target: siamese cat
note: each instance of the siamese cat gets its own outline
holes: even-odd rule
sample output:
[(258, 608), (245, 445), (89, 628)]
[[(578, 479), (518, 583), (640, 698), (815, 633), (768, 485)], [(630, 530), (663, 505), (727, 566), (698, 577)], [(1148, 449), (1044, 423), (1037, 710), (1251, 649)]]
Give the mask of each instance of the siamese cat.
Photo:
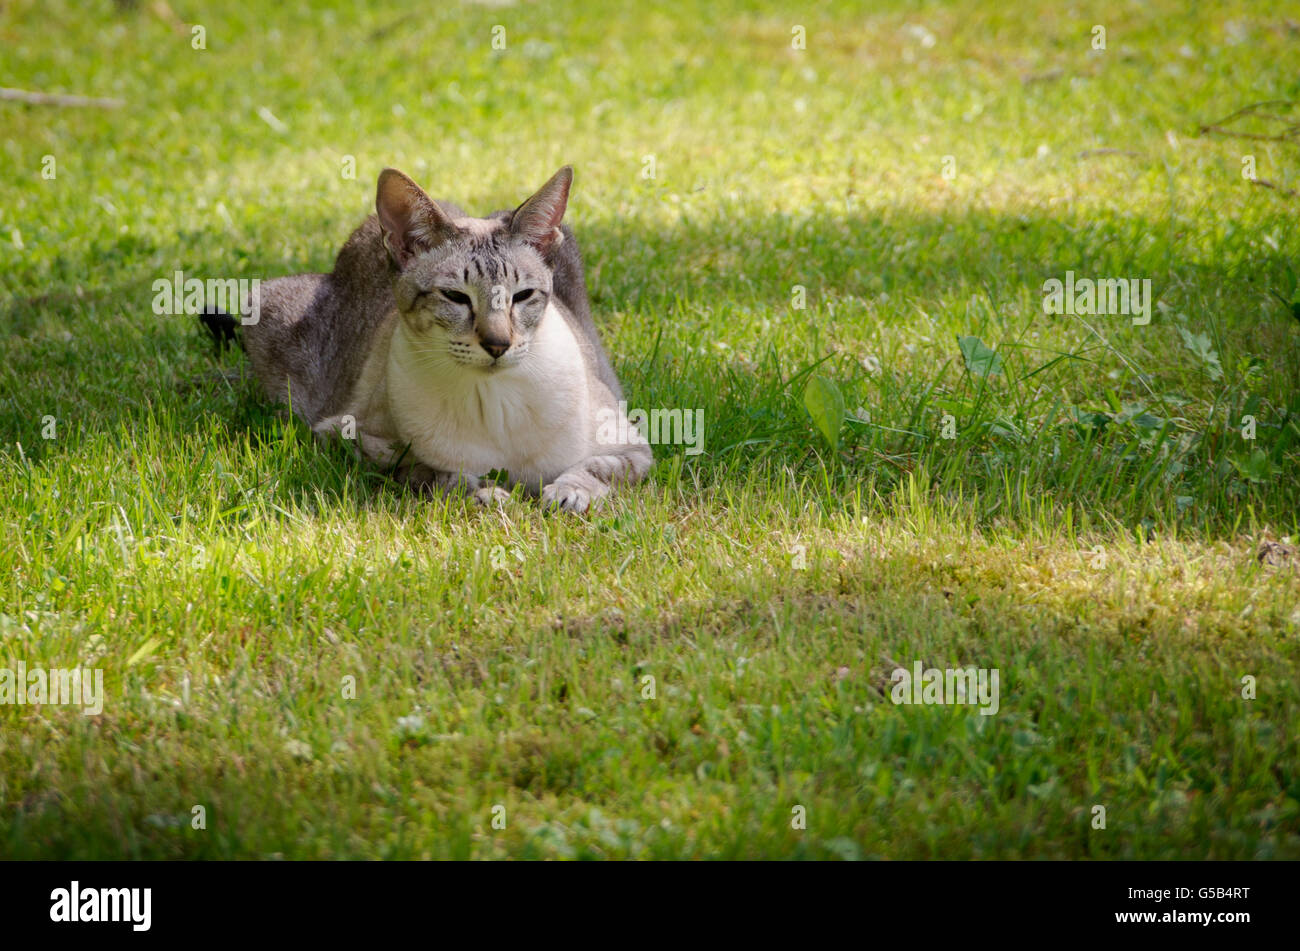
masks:
[[(375, 215), (362, 222), (342, 248), (331, 273), (281, 277), (260, 285), (260, 299), (245, 300), (241, 343), (268, 398), (288, 406), (321, 437), (354, 435), (358, 453), (419, 489), (466, 493), (485, 505), (509, 497), (502, 487), (483, 484), (482, 477), (495, 469), (547, 506), (582, 513), (617, 486), (641, 481), (653, 463), (649, 442), (625, 417), (622, 392), (591, 318), (581, 258), (572, 231), (561, 223), (568, 202), (573, 170), (565, 166), (518, 208), (475, 219), (448, 202), (433, 200), (405, 174), (390, 168), (379, 175)], [(232, 332), (234, 318), (207, 314), (204, 321), (217, 339)]]

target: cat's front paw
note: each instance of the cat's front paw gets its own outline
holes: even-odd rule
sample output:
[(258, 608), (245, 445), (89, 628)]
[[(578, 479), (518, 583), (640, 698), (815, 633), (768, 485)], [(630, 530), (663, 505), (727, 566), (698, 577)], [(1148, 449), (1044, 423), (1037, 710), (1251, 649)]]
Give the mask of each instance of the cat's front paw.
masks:
[(577, 513), (585, 513), (589, 508), (594, 497), (588, 489), (561, 479), (543, 487), (541, 494), (541, 503), (544, 508), (556, 508)]
[(489, 485), (477, 489), (473, 494), (474, 501), (485, 507), (500, 507), (510, 500), (510, 493), (498, 485)]

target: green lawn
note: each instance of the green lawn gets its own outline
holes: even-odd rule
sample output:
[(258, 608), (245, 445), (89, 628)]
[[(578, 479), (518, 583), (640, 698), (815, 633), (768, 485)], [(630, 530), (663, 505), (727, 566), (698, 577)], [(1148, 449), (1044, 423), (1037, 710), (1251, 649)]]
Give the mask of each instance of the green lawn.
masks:
[[(1300, 108), (1282, 103), (1200, 135), (1199, 129), (1257, 101), (1300, 100), (1300, 10), (1262, 3), (641, 3), (121, 4), (20, 0), (0, 8), (0, 87), (121, 99), (119, 109), (0, 102), (0, 666), (102, 668), (107, 694), (99, 717), (65, 705), (0, 705), (0, 857), (296, 857), (1300, 858), (1300, 584), (1293, 559), (1257, 560), (1260, 544), (1300, 536), (1299, 139), (1279, 139)], [(477, 213), (517, 204), (565, 162), (577, 171), (568, 217), (585, 252), (595, 314), (633, 407), (702, 409), (705, 452), (661, 444), (650, 478), (588, 517), (549, 515), (520, 498), (498, 511), (418, 500), (259, 403), (238, 352), (216, 357), (189, 317), (154, 314), (152, 282), (173, 275), (255, 279), (329, 268), (340, 244), (373, 205), (375, 176), (388, 164)], [(923, 666), (997, 669), (1000, 709), (891, 703), (891, 670)], [(1152, 317), (1045, 315), (1043, 284), (1074, 277), (1151, 280)], [(804, 407), (806, 386), (844, 398), (834, 449)]]

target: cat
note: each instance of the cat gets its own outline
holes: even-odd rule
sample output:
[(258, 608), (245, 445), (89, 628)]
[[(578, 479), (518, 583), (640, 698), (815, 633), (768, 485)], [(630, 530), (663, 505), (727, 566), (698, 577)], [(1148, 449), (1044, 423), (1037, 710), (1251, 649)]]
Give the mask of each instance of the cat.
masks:
[[(517, 208), (474, 219), (450, 202), (432, 200), (409, 176), (389, 167), (378, 178), (376, 211), (353, 232), (338, 255), (332, 273), (281, 277), (261, 284), (259, 301), (244, 301), (241, 342), (266, 397), (288, 406), (322, 438), (353, 434), (359, 454), (417, 488), (444, 493), (466, 493), (482, 504), (503, 502), (510, 495), (501, 485), (484, 485), (483, 476), (495, 470), (549, 507), (583, 513), (617, 486), (639, 482), (653, 464), (651, 447), (636, 425), (628, 425), (621, 387), (600, 341), (590, 311), (582, 261), (572, 230), (563, 224), (573, 173), (567, 165)], [(235, 320), (208, 315), (203, 319), (219, 342), (230, 333)]]

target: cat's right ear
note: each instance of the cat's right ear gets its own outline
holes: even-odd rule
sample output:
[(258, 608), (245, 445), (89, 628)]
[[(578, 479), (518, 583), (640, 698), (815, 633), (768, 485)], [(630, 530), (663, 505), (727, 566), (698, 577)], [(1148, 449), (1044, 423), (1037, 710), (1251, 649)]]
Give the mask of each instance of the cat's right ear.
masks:
[(393, 261), (400, 267), (405, 267), (415, 255), (433, 247), (454, 234), (456, 229), (451, 221), (413, 180), (396, 169), (386, 168), (379, 175), (376, 203), (376, 210), (383, 234), (384, 245)]

